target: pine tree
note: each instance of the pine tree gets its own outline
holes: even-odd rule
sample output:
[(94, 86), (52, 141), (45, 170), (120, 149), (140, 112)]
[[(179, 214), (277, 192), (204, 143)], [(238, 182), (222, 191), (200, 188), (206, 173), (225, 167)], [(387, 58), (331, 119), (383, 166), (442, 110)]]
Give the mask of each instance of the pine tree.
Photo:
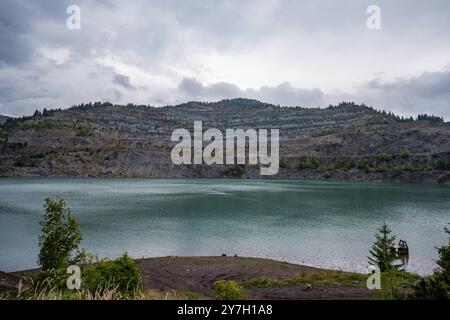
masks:
[[(418, 284), (414, 288), (415, 290), (412, 296), (413, 299), (419, 299), (450, 300), (450, 237), (448, 243), (448, 244), (437, 248), (439, 256), (437, 263), (438, 267), (435, 271), (433, 275), (424, 278), (420, 280)], [(445, 228), (446, 233), (450, 235), (450, 228)]]
[(441, 273), (447, 285), (450, 286), (450, 228), (445, 228), (445, 232), (449, 235), (449, 240), (447, 245), (444, 245), (439, 248), (438, 249), (439, 259), (437, 262), (438, 268), (439, 266), (438, 272)]
[(392, 264), (396, 258), (396, 254), (394, 249), (395, 243), (395, 236), (391, 236), (391, 230), (386, 223), (382, 223), (384, 224), (378, 229), (378, 233), (375, 234), (376, 240), (372, 246), (370, 251), (371, 257), (368, 257), (370, 263), (378, 266), (381, 272), (385, 272), (390, 270), (394, 268)]

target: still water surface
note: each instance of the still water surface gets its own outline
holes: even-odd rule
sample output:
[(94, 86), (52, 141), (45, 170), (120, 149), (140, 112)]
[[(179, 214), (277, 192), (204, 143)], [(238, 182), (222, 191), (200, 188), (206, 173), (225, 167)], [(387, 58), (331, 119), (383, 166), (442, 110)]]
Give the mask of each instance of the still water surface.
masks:
[(64, 198), (79, 222), (84, 237), (83, 248), (102, 257), (115, 257), (126, 251), (135, 258), (174, 255), (218, 255), (223, 254), (269, 258), (327, 268), (366, 272), (368, 251), (377, 227), (385, 221), (391, 226), (398, 238), (406, 240), (410, 248), (409, 271), (424, 274), (431, 273), (435, 267), (436, 247), (448, 241), (443, 229), (450, 220), (450, 187), (404, 184), (301, 181), (244, 180), (162, 180), (140, 179), (48, 179), (0, 179), (0, 270), (11, 271), (35, 267), (38, 251), (39, 222), (43, 214), (42, 201), (47, 197)]

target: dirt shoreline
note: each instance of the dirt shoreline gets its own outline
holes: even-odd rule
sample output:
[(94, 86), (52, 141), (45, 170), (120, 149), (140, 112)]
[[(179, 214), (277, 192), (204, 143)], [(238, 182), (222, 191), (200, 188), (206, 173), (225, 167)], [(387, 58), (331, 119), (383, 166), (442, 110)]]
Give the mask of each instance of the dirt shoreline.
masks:
[[(243, 283), (260, 279), (285, 280), (302, 277), (306, 279), (339, 275), (348, 276), (356, 275), (358, 278), (349, 283), (329, 282), (316, 282), (307, 280), (300, 284), (290, 284), (247, 288), (246, 293), (249, 299), (289, 299), (293, 300), (314, 299), (371, 299), (372, 293), (366, 287), (361, 275), (332, 270), (328, 270), (267, 259), (257, 258), (233, 257), (178, 257), (170, 256), (168, 257), (140, 259), (136, 260), (141, 271), (143, 289), (155, 291), (169, 295), (175, 292), (190, 295), (202, 299), (210, 299), (213, 283), (218, 280), (233, 280)], [(8, 273), (0, 273), (0, 291), (17, 288), (20, 277), (37, 273), (37, 269)]]

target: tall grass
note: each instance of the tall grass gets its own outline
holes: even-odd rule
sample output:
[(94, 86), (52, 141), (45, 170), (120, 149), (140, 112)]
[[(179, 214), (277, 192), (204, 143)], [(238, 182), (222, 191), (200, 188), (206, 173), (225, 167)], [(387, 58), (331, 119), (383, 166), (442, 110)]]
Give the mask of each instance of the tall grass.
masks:
[(196, 300), (201, 297), (196, 294), (188, 292), (179, 292), (172, 290), (165, 292), (154, 290), (137, 290), (131, 293), (125, 293), (120, 290), (118, 286), (110, 285), (100, 287), (94, 291), (84, 289), (76, 290), (70, 290), (61, 288), (56, 281), (49, 278), (39, 282), (35, 281), (31, 278), (25, 280), (26, 285), (22, 285), (22, 280), (17, 287), (17, 291), (0, 294), (0, 300)]

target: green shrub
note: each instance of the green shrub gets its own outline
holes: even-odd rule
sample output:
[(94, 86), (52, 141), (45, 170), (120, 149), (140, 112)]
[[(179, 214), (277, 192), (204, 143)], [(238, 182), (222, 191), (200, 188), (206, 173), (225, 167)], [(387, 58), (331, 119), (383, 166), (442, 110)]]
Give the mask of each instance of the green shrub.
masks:
[(339, 159), (337, 162), (337, 166), (339, 169), (348, 170), (352, 169), (352, 168), (356, 167), (356, 164), (355, 159), (354, 159), (350, 157), (346, 157)]
[(319, 167), (320, 163), (320, 161), (318, 157), (312, 156), (308, 156), (300, 158), (299, 169), (315, 169)]
[(54, 269), (50, 270), (41, 270), (32, 276), (31, 281), (32, 287), (35, 292), (38, 292), (46, 290), (58, 290), (62, 291), (67, 290), (67, 286), (66, 282), (69, 275), (67, 274), (65, 269)]
[(285, 157), (280, 157), (279, 166), (281, 167), (279, 168), (290, 169), (291, 166), (290, 165), (289, 159)]
[(43, 270), (62, 269), (72, 264), (76, 264), (84, 261), (85, 251), (78, 251), (78, 246), (82, 239), (82, 236), (79, 230), (79, 224), (71, 214), (70, 209), (66, 207), (64, 200), (55, 201), (47, 197), (44, 206), (46, 211), (41, 222), (42, 232), (39, 238), (39, 244), (40, 250), (38, 260), (39, 264)]
[(409, 150), (410, 149), (404, 148), (400, 151), (400, 156), (402, 159), (406, 159), (410, 157), (411, 153)]
[(239, 178), (245, 173), (244, 166), (240, 165), (236, 165), (232, 167), (225, 170), (224, 175), (226, 177), (235, 178)]
[(389, 155), (383, 152), (382, 153), (378, 153), (377, 156), (377, 160), (380, 161), (389, 161), (390, 159)]
[(380, 300), (404, 300), (408, 299), (410, 295), (413, 291), (414, 287), (421, 278), (417, 275), (402, 271), (395, 270), (391, 270), (381, 274), (381, 290), (377, 290), (374, 294), (373, 299)]
[(450, 161), (442, 160), (444, 159), (438, 159), (434, 164), (434, 169), (437, 170), (450, 170)]
[(81, 137), (86, 137), (90, 135), (91, 135), (91, 129), (87, 127), (81, 126), (76, 126), (75, 131), (76, 136)]
[(91, 292), (96, 292), (114, 288), (121, 292), (133, 294), (141, 287), (141, 281), (140, 272), (135, 262), (126, 254), (115, 260), (103, 260), (89, 266), (82, 271), (82, 284), (83, 288)]
[(241, 300), (246, 298), (244, 290), (238, 283), (232, 280), (219, 280), (214, 283), (212, 290), (212, 298), (219, 300)]
[(358, 169), (361, 170), (363, 170), (367, 172), (370, 170), (370, 164), (368, 159), (363, 159), (359, 162), (358, 167)]

